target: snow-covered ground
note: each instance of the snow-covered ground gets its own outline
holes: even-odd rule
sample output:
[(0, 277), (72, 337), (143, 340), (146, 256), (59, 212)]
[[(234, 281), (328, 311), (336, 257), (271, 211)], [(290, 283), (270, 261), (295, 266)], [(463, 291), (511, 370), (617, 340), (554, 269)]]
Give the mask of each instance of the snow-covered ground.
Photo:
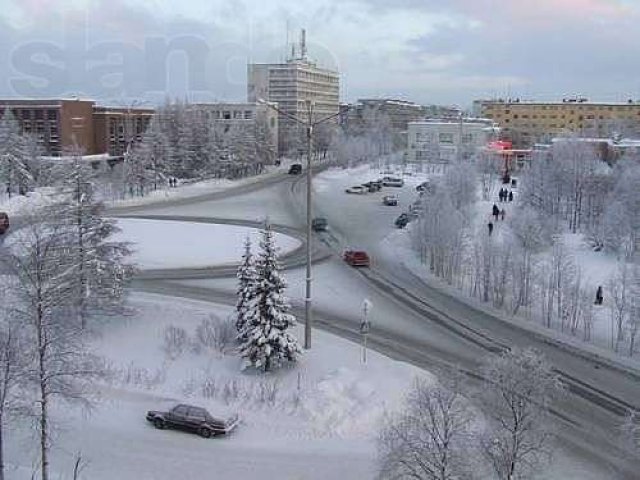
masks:
[[(118, 219), (118, 226), (123, 230), (114, 236), (114, 240), (131, 242), (133, 253), (131, 260), (143, 269), (156, 268), (202, 267), (239, 262), (243, 252), (245, 239), (248, 235), (251, 240), (254, 253), (258, 253), (258, 245), (261, 236), (259, 230), (241, 226), (141, 219), (124, 219)], [(298, 239), (282, 234), (274, 233), (275, 241), (281, 255), (293, 250), (302, 244)]]
[[(375, 439), (378, 423), (385, 410), (397, 408), (405, 392), (417, 375), (430, 378), (428, 373), (372, 352), (368, 353), (366, 365), (361, 362), (361, 348), (357, 345), (322, 332), (315, 332), (314, 348), (303, 357), (297, 367), (284, 369), (262, 376), (240, 370), (241, 362), (235, 354), (210, 351), (195, 353), (189, 346), (176, 358), (170, 358), (162, 348), (164, 329), (170, 325), (183, 327), (192, 339), (198, 323), (212, 315), (222, 319), (231, 313), (228, 307), (136, 293), (131, 302), (137, 311), (133, 316), (108, 319), (92, 350), (110, 360), (114, 372), (110, 381), (95, 386), (101, 393), (90, 414), (57, 406), (54, 417), (56, 428), (52, 478), (70, 478), (75, 453), (80, 452), (87, 465), (82, 477), (93, 480), (119, 479), (126, 480), (225, 478), (253, 479), (276, 478), (324, 479), (329, 478), (373, 478), (375, 462)], [(243, 422), (230, 437), (205, 440), (197, 436), (170, 430), (156, 430), (144, 420), (146, 410), (169, 407), (174, 401), (203, 405), (213, 413), (239, 412)], [(28, 479), (36, 452), (32, 435), (28, 433), (27, 424), (13, 425), (7, 450), (9, 478)]]

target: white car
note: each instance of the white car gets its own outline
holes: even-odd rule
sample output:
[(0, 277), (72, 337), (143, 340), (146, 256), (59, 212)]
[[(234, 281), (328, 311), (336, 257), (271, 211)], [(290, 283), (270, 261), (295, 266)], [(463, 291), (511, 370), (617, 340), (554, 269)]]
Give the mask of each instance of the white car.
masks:
[(345, 192), (349, 194), (364, 194), (368, 193), (368, 188), (363, 186), (353, 186), (346, 189)]

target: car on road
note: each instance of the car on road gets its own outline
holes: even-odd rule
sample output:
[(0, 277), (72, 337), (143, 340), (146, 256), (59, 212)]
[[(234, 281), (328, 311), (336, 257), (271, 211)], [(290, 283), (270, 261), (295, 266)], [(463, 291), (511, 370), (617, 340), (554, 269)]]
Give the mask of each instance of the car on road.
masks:
[(363, 187), (367, 188), (370, 193), (374, 193), (381, 190), (382, 186), (382, 181), (378, 180), (376, 181), (372, 181), (362, 184)]
[(368, 193), (369, 189), (363, 186), (359, 185), (357, 186), (353, 186), (346, 189), (345, 190), (346, 193), (351, 194), (364, 194)]
[(348, 264), (355, 267), (359, 266), (366, 267), (370, 267), (370, 259), (368, 255), (365, 251), (357, 250), (347, 250), (343, 252), (343, 260)]
[(388, 206), (397, 206), (398, 204), (398, 197), (395, 195), (387, 195), (383, 197), (382, 201), (383, 205)]
[(416, 186), (416, 191), (421, 192), (426, 192), (429, 188), (430, 186), (430, 182), (429, 181), (425, 181)]
[(209, 438), (213, 436), (228, 434), (235, 429), (239, 422), (238, 414), (226, 419), (212, 417), (205, 408), (184, 404), (178, 404), (166, 412), (160, 411), (148, 411), (146, 415), (146, 420), (154, 425), (157, 429), (173, 428), (197, 433), (204, 438)]
[(8, 230), (10, 225), (9, 221), (9, 217), (7, 213), (5, 212), (0, 212), (0, 235), (4, 234)]
[(289, 169), (288, 174), (290, 174), (297, 175), (302, 173), (302, 165), (297, 163), (298, 164), (292, 164)]
[(394, 223), (397, 228), (404, 228), (409, 222), (410, 221), (409, 216), (407, 213), (403, 213), (399, 216), (398, 216)]
[(326, 218), (321, 217), (317, 217), (312, 219), (312, 229), (317, 232), (324, 231), (328, 230), (328, 222)]
[(404, 186), (404, 180), (400, 178), (392, 177), (384, 177), (382, 180), (382, 185), (386, 187), (400, 187)]

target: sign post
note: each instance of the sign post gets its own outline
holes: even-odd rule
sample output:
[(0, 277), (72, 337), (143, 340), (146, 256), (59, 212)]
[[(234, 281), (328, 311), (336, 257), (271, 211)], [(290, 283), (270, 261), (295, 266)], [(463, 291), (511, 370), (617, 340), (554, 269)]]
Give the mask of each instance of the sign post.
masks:
[(363, 319), (360, 325), (360, 332), (362, 336), (362, 363), (366, 365), (367, 343), (367, 338), (370, 331), (371, 326), (368, 317), (369, 312), (371, 312), (372, 304), (368, 299), (364, 299), (362, 307), (363, 311)]

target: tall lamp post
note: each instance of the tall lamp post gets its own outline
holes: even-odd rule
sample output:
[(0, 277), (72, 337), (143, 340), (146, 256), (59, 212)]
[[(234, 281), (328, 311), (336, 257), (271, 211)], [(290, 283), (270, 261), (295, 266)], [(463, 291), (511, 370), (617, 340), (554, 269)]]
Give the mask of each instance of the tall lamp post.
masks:
[(305, 101), (307, 112), (306, 119), (301, 119), (289, 113), (282, 110), (273, 104), (265, 101), (264, 99), (258, 99), (258, 102), (267, 106), (283, 116), (296, 123), (305, 127), (307, 148), (306, 195), (306, 280), (305, 303), (305, 334), (304, 349), (311, 349), (311, 332), (313, 320), (312, 315), (312, 303), (311, 288), (312, 284), (311, 267), (312, 215), (312, 150), (314, 127), (331, 120), (339, 116), (344, 113), (344, 109), (340, 108), (338, 113), (327, 116), (315, 121), (313, 119), (313, 115), (314, 103), (310, 100)]

